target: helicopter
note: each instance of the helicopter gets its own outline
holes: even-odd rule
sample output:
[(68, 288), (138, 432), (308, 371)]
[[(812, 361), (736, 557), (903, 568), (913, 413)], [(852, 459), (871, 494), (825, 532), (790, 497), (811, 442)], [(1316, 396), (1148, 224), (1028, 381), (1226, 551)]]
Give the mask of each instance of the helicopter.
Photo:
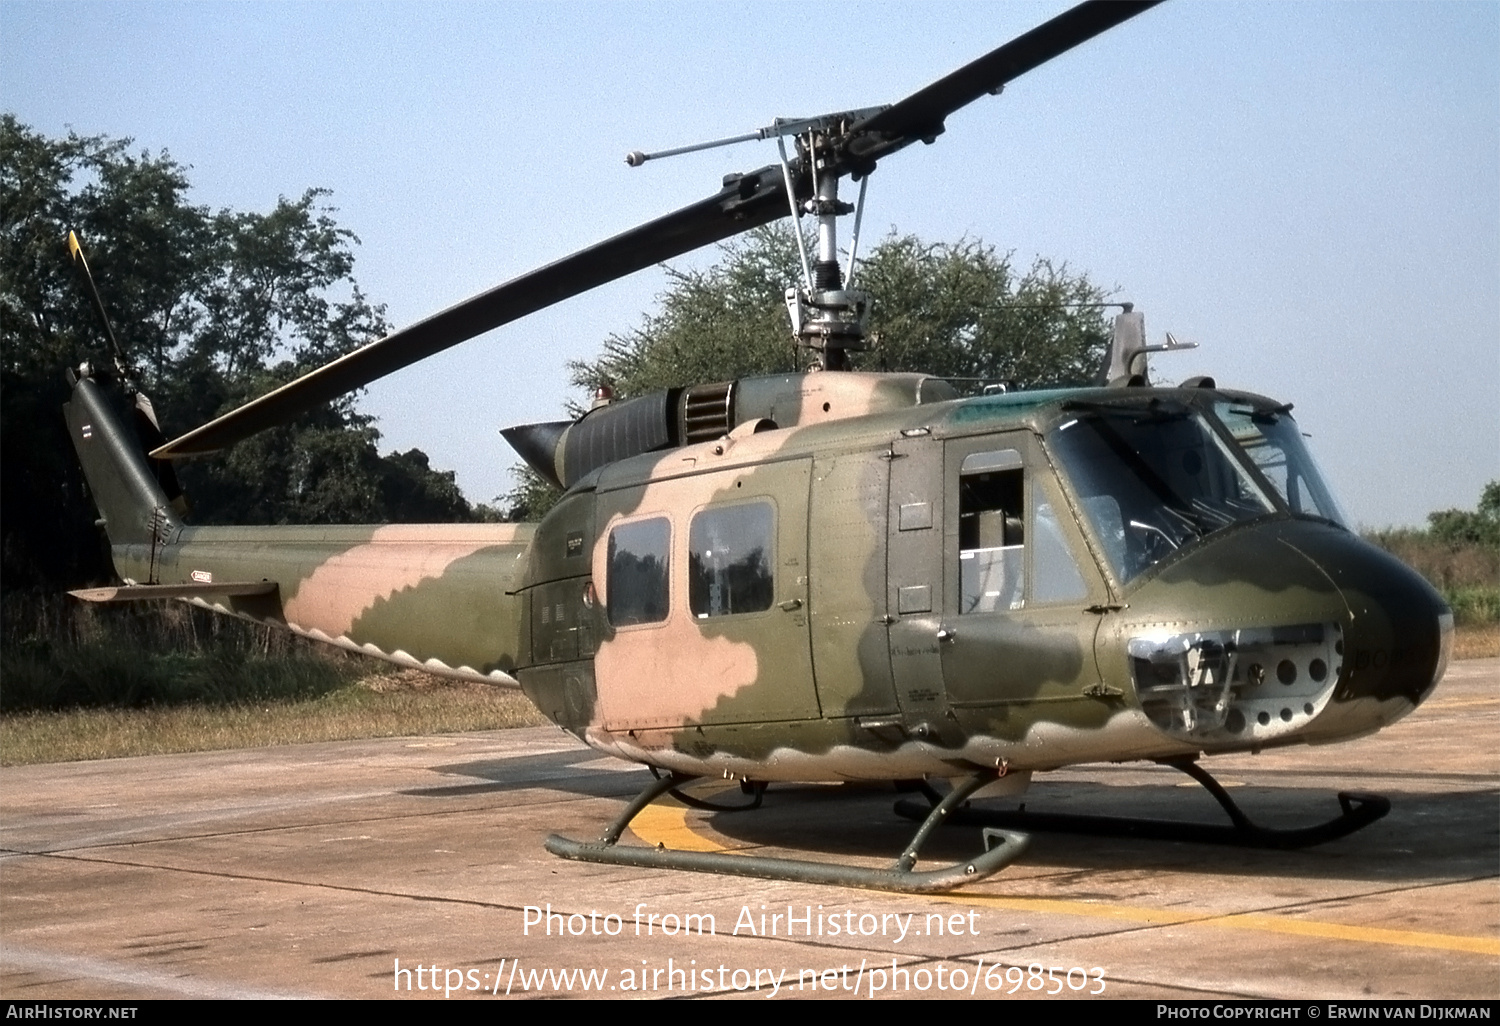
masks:
[[(1364, 827), (1390, 809), (1381, 796), (1341, 793), (1338, 817), (1300, 830), (1272, 830), (1252, 824), (1199, 763), (1200, 756), (1363, 737), (1413, 711), (1441, 681), (1452, 641), (1453, 615), (1422, 578), (1351, 531), (1285, 403), (1194, 377), (1172, 388), (1151, 384), (1148, 346), (1141, 312), (1123, 308), (1094, 386), (964, 396), (935, 375), (854, 371), (851, 355), (867, 349), (870, 300), (852, 281), (865, 190), (878, 164), (916, 142), (935, 143), (948, 116), (1154, 5), (1090, 2), (1073, 8), (894, 104), (776, 121), (748, 136), (626, 158), (629, 164), (750, 138), (776, 141), (780, 162), (726, 177), (715, 194), (433, 314), (169, 442), (116, 339), (76, 237), (69, 242), (103, 323), (114, 367), (73, 367), (65, 415), (123, 585), (73, 593), (101, 603), (174, 598), (440, 675), (519, 687), (548, 718), (595, 749), (651, 768), (654, 778), (595, 842), (550, 836), (547, 850), (568, 859), (913, 892), (939, 891), (988, 877), (1020, 857), (1036, 828), (1286, 847), (1319, 843)], [(687, 385), (618, 400), (606, 395), (581, 417), (503, 431), (523, 460), (565, 492), (540, 524), (198, 527), (186, 524), (171, 461), (207, 455), (470, 338), (633, 272), (786, 217), (815, 223), (815, 242), (800, 241), (803, 281), (785, 292), (792, 333), (813, 361), (808, 371)], [(922, 823), (890, 869), (619, 844), (633, 816), (666, 793), (703, 807), (684, 787), (700, 777), (737, 782), (757, 808), (771, 782), (888, 781), (926, 797), (897, 807)], [(1179, 768), (1210, 790), (1232, 819), (1228, 827), (1002, 812), (971, 807), (970, 799), (1023, 793), (1035, 774), (1085, 762), (1148, 760)], [(917, 871), (921, 845), (944, 822), (980, 825), (982, 851), (953, 865)], [(854, 237), (841, 263), (839, 219), (854, 214)], [(855, 204), (839, 195), (844, 178), (861, 186)]]

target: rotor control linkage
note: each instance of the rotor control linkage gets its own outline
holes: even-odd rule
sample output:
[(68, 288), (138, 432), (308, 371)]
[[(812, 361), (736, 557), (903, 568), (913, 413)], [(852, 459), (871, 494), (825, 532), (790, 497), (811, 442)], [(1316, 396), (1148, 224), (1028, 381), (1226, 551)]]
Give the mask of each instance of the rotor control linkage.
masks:
[(597, 842), (578, 842), (553, 833), (544, 844), (550, 853), (571, 860), (649, 868), (677, 869), (743, 877), (910, 893), (937, 893), (986, 878), (1020, 857), (1030, 842), (1027, 834), (1006, 830), (984, 829), (982, 835), (986, 850), (973, 859), (921, 873), (913, 870), (922, 843), (973, 793), (999, 776), (989, 769), (966, 779), (924, 815), (922, 823), (893, 866), (884, 870), (795, 859), (757, 857), (717, 852), (697, 852), (616, 844), (631, 821), (654, 800), (691, 782), (695, 777), (671, 774), (652, 781), (637, 795)]
[[(1088, 835), (1206, 843), (1265, 849), (1290, 850), (1314, 846), (1348, 835), (1387, 815), (1391, 802), (1383, 796), (1339, 791), (1340, 815), (1319, 825), (1292, 829), (1265, 828), (1251, 821), (1223, 788), (1208, 772), (1191, 759), (1174, 759), (1161, 762), (1191, 776), (1215, 798), (1233, 821), (1231, 826), (1117, 817), (962, 808), (948, 820), (953, 825), (996, 827)], [(916, 800), (906, 799), (897, 802), (896, 813), (913, 821), (929, 814), (929, 810)]]
[(864, 121), (890, 108), (888, 104), (855, 110), (831, 113), (809, 118), (776, 118), (771, 125), (745, 134), (649, 153), (632, 151), (626, 155), (625, 162), (632, 167), (639, 167), (648, 161), (737, 144), (743, 142), (795, 136), (811, 131), (826, 132), (839, 127)]

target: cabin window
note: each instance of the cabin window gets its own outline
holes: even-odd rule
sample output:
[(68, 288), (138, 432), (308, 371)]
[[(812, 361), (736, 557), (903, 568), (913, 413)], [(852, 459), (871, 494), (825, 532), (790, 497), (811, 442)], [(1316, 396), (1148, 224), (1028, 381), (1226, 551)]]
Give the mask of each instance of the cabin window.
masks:
[(971, 454), (964, 459), (960, 473), (959, 508), (960, 560), (960, 609), (962, 613), (1003, 611), (1022, 608), (1024, 601), (1025, 550), (1024, 525), (1024, 476), (1020, 452), (1011, 449)]
[(610, 531), (608, 545), (607, 611), (610, 623), (616, 627), (660, 622), (666, 619), (668, 611), (670, 524), (664, 516), (619, 525)]
[(763, 611), (771, 606), (774, 594), (773, 570), (775, 513), (769, 502), (702, 510), (692, 518), (689, 534), (689, 602), (692, 615), (698, 619)]

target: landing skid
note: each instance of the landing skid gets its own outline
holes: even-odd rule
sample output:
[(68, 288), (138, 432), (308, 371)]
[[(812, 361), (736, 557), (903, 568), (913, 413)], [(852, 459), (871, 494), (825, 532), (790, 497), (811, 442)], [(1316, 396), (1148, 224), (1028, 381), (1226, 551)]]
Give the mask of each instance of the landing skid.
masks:
[[(1391, 802), (1383, 796), (1349, 792), (1338, 792), (1342, 814), (1319, 825), (1295, 829), (1277, 829), (1260, 826), (1250, 820), (1222, 787), (1208, 772), (1192, 760), (1174, 760), (1161, 763), (1185, 772), (1212, 794), (1233, 822), (1229, 826), (1114, 817), (958, 808), (946, 819), (950, 824), (1104, 836), (1186, 841), (1268, 849), (1288, 850), (1318, 845), (1352, 833), (1387, 815)], [(921, 819), (928, 815), (928, 807), (915, 800), (905, 799), (896, 803), (896, 813), (908, 819)], [(939, 798), (937, 792), (925, 788), (930, 803)]]
[(923, 822), (893, 866), (884, 870), (793, 859), (748, 856), (714, 852), (697, 852), (616, 844), (628, 825), (641, 811), (668, 791), (675, 792), (695, 778), (671, 774), (651, 782), (626, 808), (597, 842), (579, 842), (555, 834), (548, 837), (544, 845), (550, 853), (571, 860), (650, 868), (675, 869), (772, 880), (912, 893), (943, 892), (990, 876), (1018, 858), (1029, 844), (1029, 835), (1003, 829), (982, 829), (985, 852), (967, 861), (930, 871), (914, 872), (919, 849), (935, 829), (974, 792), (997, 777), (994, 771), (976, 773), (916, 817)]

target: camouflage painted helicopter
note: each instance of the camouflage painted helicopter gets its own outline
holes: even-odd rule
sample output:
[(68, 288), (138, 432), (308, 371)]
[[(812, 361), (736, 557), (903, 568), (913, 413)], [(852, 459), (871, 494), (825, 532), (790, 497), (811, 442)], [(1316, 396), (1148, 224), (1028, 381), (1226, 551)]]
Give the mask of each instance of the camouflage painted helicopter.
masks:
[[(960, 397), (948, 382), (926, 375), (852, 372), (848, 354), (864, 348), (869, 299), (848, 284), (838, 259), (839, 180), (868, 181), (878, 162), (915, 141), (934, 141), (949, 114), (1149, 7), (1148, 3), (1084, 3), (893, 105), (773, 124), (753, 136), (777, 139), (781, 162), (727, 178), (717, 194), (500, 286), (363, 348), (169, 443), (110, 334), (116, 372), (76, 368), (66, 417), (125, 585), (75, 594), (98, 602), (173, 597), (438, 674), (517, 686), (552, 720), (596, 749), (651, 767), (657, 776), (596, 843), (550, 837), (548, 849), (567, 858), (913, 891), (940, 890), (993, 873), (1022, 853), (1030, 827), (1109, 831), (1290, 847), (1343, 835), (1385, 814), (1384, 798), (1341, 794), (1342, 815), (1306, 830), (1272, 831), (1251, 824), (1196, 761), (1199, 755), (1349, 739), (1373, 732), (1415, 709), (1442, 678), (1451, 639), (1452, 613), (1421, 578), (1349, 531), (1285, 404), (1194, 378), (1174, 388), (1149, 385), (1143, 316), (1124, 310), (1097, 387)], [(190, 527), (181, 522), (170, 460), (210, 453), (443, 349), (613, 279), (781, 217), (815, 218), (816, 253), (803, 252), (804, 284), (786, 291), (795, 338), (818, 357), (814, 371), (683, 387), (598, 405), (577, 420), (510, 428), (505, 435), (531, 466), (566, 490), (541, 524), (336, 527)], [(901, 810), (924, 821), (891, 870), (617, 845), (628, 823), (649, 802), (699, 776), (738, 780), (756, 804), (771, 781), (897, 781), (925, 790), (930, 806)], [(1022, 792), (1034, 773), (1078, 763), (1150, 759), (1182, 768), (1217, 796), (1234, 827), (1050, 818), (968, 809), (970, 797)], [(985, 824), (983, 852), (951, 867), (915, 872), (918, 848), (939, 823)], [(118, 413), (114, 379), (135, 402), (134, 422)]]

